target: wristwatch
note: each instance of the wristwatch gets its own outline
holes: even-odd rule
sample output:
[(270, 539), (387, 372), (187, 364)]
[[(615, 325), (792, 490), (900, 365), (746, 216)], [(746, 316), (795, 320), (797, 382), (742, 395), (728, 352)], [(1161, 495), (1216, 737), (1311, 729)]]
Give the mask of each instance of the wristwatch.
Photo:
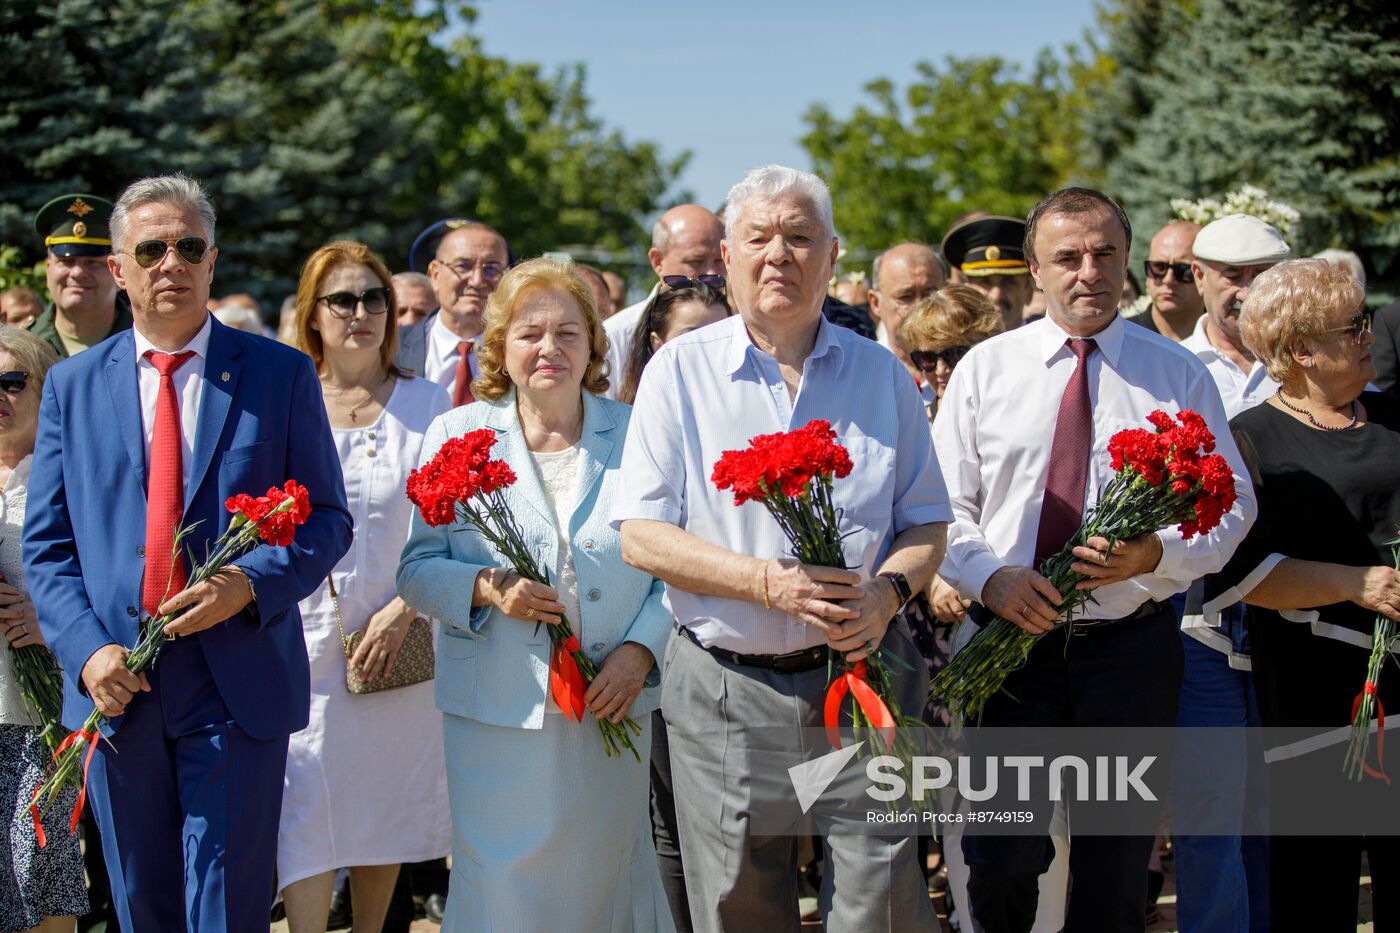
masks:
[(883, 572), (877, 575), (890, 581), (894, 589), (899, 602), (899, 610), (901, 610), (912, 600), (914, 595), (907, 579), (904, 574), (897, 572)]

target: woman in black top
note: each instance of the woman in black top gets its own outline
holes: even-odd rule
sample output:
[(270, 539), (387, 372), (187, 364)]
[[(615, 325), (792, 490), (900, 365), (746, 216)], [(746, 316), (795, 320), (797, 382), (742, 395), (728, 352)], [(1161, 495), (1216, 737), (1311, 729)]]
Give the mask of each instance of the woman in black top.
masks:
[[(1375, 375), (1370, 348), (1373, 342), (1362, 288), (1350, 275), (1319, 260), (1295, 260), (1278, 265), (1256, 278), (1239, 314), (1243, 340), (1282, 386), (1274, 398), (1237, 416), (1231, 424), (1257, 490), (1258, 520), (1223, 572), (1206, 580), (1206, 614), (1242, 599), (1249, 605), (1254, 677), (1263, 726), (1315, 726), (1321, 731), (1349, 726), (1353, 699), (1365, 680), (1374, 618), (1378, 611), (1400, 621), (1400, 574), (1394, 570), (1388, 544), (1400, 525), (1400, 403), (1364, 388)], [(1400, 922), (1400, 843), (1395, 837), (1273, 837), (1270, 841), (1271, 916), (1301, 930), (1355, 929), (1361, 850), (1368, 850), (1378, 930)], [(1381, 702), (1400, 710), (1400, 673), (1381, 681)], [(1270, 777), (1277, 782), (1288, 766), (1289, 751), (1276, 749)], [(1316, 753), (1333, 757), (1338, 777), (1345, 747), (1338, 743)]]

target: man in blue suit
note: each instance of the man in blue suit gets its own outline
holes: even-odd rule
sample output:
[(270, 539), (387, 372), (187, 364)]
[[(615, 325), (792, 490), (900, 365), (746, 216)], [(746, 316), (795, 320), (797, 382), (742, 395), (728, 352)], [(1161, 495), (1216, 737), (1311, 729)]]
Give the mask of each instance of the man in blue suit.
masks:
[[(352, 525), (316, 375), (308, 357), (270, 341), (224, 327), (205, 311), (216, 257), (213, 210), (198, 183), (180, 175), (139, 180), (122, 193), (112, 215), (112, 274), (131, 299), (135, 327), (54, 368), (44, 388), (24, 542), (25, 572), (43, 632), (65, 671), (64, 724), (76, 730), (95, 707), (110, 720), (109, 737), (93, 760), (89, 784), (122, 927), (127, 931), (267, 931), (288, 736), (309, 721), (309, 673), (297, 602), (313, 590), (350, 545)], [(235, 493), (258, 494), (292, 477), (308, 489), (313, 511), (289, 548), (258, 545), (204, 583), (184, 588), (190, 556), (201, 556), (229, 521), (222, 502)], [(152, 668), (136, 677), (124, 665), (143, 617), (182, 611), (165, 630), (173, 636)], [(171, 530), (197, 522), (180, 561), (170, 558)]]

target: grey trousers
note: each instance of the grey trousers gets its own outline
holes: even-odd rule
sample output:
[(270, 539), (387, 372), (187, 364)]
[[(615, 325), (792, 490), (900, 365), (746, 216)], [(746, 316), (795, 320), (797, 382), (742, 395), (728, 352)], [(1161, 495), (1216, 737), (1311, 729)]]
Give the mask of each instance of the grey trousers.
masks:
[[(696, 933), (795, 933), (801, 928), (797, 905), (799, 829), (783, 835), (758, 835), (752, 824), (773, 826), (784, 818), (760, 811), (789, 808), (800, 814), (785, 771), (770, 765), (773, 760), (812, 758), (828, 750), (813, 738), (821, 728), (827, 669), (785, 674), (722, 662), (681, 635), (673, 635), (665, 652), (662, 703), (669, 731), (671, 763), (681, 848), (693, 926)], [(917, 860), (917, 841), (913, 837), (833, 832), (824, 839), (825, 860), (820, 905), (827, 933), (935, 931), (939, 928)], [(910, 663), (910, 672), (893, 672), (903, 709), (921, 709), (925, 685), (917, 674), (924, 667)], [(887, 635), (884, 646), (912, 662), (918, 655), (901, 621)]]

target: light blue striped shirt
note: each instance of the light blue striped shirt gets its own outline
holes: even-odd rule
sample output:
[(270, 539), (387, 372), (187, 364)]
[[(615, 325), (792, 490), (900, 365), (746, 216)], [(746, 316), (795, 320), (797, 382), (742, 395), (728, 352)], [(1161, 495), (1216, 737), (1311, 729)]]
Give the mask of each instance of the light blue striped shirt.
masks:
[[(723, 451), (745, 448), (753, 436), (796, 429), (815, 419), (829, 420), (855, 464), (849, 478), (835, 480), (834, 497), (842, 513), (846, 564), (868, 578), (878, 571), (896, 534), (914, 526), (951, 521), (952, 513), (932, 445), (926, 414), (916, 385), (902, 364), (886, 348), (822, 319), (795, 398), (790, 398), (776, 359), (755, 347), (741, 317), (735, 316), (666, 343), (647, 366), (638, 391), (622, 463), (623, 482), (611, 516), (615, 525), (632, 518), (673, 523), (706, 541), (735, 552), (765, 558), (791, 556), (783, 532), (759, 502), (735, 507), (732, 492), (717, 490), (709, 477)], [(824, 643), (821, 633), (797, 620), (746, 601), (686, 593), (668, 585), (667, 604), (681, 624), (691, 629), (704, 644), (747, 654), (785, 653)]]

